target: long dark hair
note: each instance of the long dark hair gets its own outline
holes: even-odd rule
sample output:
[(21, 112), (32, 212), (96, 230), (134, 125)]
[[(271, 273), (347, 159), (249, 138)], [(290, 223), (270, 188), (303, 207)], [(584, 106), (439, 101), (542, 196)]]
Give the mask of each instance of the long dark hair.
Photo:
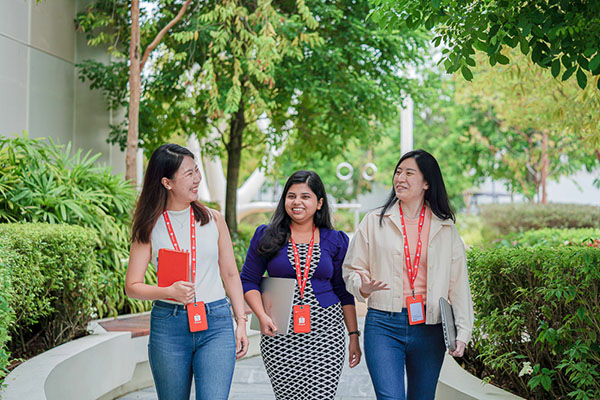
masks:
[[(132, 231), (131, 240), (145, 243), (149, 243), (152, 230), (158, 219), (166, 208), (168, 193), (167, 189), (162, 185), (161, 181), (163, 177), (171, 179), (179, 168), (185, 156), (194, 157), (193, 153), (181, 146), (176, 144), (164, 144), (154, 151), (150, 159), (146, 171), (142, 191), (138, 200), (134, 216)], [(195, 219), (204, 225), (210, 221), (210, 215), (206, 207), (197, 201), (192, 201), (191, 206), (194, 212)]]
[(315, 194), (318, 200), (323, 199), (321, 209), (316, 211), (314, 218), (315, 227), (333, 229), (331, 221), (328, 202), (323, 183), (318, 174), (313, 171), (301, 170), (292, 174), (288, 179), (286, 183), (276, 209), (258, 245), (258, 251), (260, 255), (268, 259), (272, 258), (285, 244), (289, 240), (291, 219), (285, 209), (285, 201), (290, 187), (295, 184), (306, 183)]
[[(451, 219), (455, 222), (455, 215), (450, 204), (439, 165), (435, 158), (429, 153), (421, 149), (406, 152), (400, 159), (396, 165), (394, 173), (402, 162), (409, 158), (414, 158), (429, 187), (424, 194), (425, 201), (429, 206), (434, 214), (442, 220)], [(383, 223), (383, 217), (386, 212), (397, 200), (396, 194), (393, 186), (391, 192), (386, 202), (382, 207), (380, 218), (380, 227)]]

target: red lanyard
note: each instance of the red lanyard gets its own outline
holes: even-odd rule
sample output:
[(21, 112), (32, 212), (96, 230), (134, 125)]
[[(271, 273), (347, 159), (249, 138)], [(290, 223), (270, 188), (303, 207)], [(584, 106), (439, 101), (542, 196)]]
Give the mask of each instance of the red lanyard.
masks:
[(292, 245), (294, 256), (296, 272), (297, 272), (297, 279), (299, 287), (301, 300), (303, 298), (303, 294), (307, 283), (310, 267), (310, 262), (312, 257), (314, 242), (314, 237), (315, 227), (313, 224), (313, 231), (311, 240), (309, 245), (304, 271), (303, 277), (302, 277), (300, 260), (299, 259), (299, 253), (295, 242), (292, 236), (292, 230), (290, 225), (290, 238)]
[[(190, 226), (191, 248), (191, 258), (192, 272), (191, 279), (192, 283), (195, 282), (196, 264), (196, 251), (195, 228), (195, 222), (194, 213), (192, 208), (190, 205)], [(179, 246), (168, 215), (166, 209), (163, 213), (163, 217), (165, 221), (168, 232), (172, 243), (175, 250), (181, 251)]]
[(420, 235), (424, 224), (426, 206), (424, 203), (421, 211), (418, 226), (418, 236), (417, 247), (415, 257), (414, 267), (411, 266), (408, 239), (403, 212), (401, 205), (399, 202), (399, 207), (401, 219), (404, 245), (405, 262), (408, 270), (409, 280), (414, 298), (414, 283), (416, 279), (418, 272), (419, 263), (421, 254), (421, 250), (422, 244)]

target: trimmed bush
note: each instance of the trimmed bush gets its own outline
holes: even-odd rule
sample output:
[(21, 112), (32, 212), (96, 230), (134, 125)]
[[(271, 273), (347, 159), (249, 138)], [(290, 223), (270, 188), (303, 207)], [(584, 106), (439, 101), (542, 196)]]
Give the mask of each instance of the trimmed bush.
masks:
[(10, 302), (10, 295), (12, 292), (12, 287), (10, 279), (10, 273), (4, 261), (7, 257), (8, 253), (6, 249), (6, 243), (0, 239), (0, 384), (8, 371), (7, 366), (9, 365), (10, 353), (7, 348), (9, 340), (11, 339), (9, 331), (11, 324), (15, 318), (15, 314)]
[[(96, 252), (101, 268), (101, 277), (98, 283), (98, 298), (96, 305), (100, 317), (147, 310), (151, 303), (129, 298), (124, 294), (124, 284), (129, 248), (130, 222), (136, 194), (135, 189), (120, 176), (113, 175), (110, 168), (97, 166), (96, 161), (100, 155), (82, 154), (80, 150), (72, 153), (70, 145), (64, 146), (56, 144), (51, 140), (29, 139), (26, 135), (22, 137), (0, 137), (0, 222), (44, 222), (54, 224), (64, 223), (82, 226), (96, 232), (99, 238)], [(153, 269), (149, 269), (146, 276), (148, 283), (155, 284), (156, 278)]]
[(468, 264), (476, 317), (473, 337), (466, 360), (469, 369), (474, 369), (477, 376), (490, 378), (497, 384), (527, 399), (600, 399), (600, 344), (599, 340), (600, 318), (600, 249), (588, 247), (531, 247), (527, 248), (503, 248), (469, 251)]
[(518, 233), (514, 233), (499, 242), (499, 245), (506, 247), (516, 246), (517, 247), (523, 247), (546, 246), (550, 247), (565, 246), (589, 246), (598, 247), (597, 243), (600, 239), (600, 229), (592, 228), (566, 229), (544, 228), (545, 229), (534, 230)]
[(483, 220), (484, 232), (484, 239), (489, 240), (499, 239), (510, 233), (547, 228), (600, 228), (600, 207), (587, 205), (567, 204), (537, 204), (515, 203), (513, 204), (503, 204), (481, 205), (480, 210), (480, 216)]
[(0, 340), (4, 341), (2, 348), (7, 362), (7, 350), (15, 357), (27, 357), (58, 345), (85, 333), (86, 325), (96, 311), (94, 307), (98, 292), (98, 284), (100, 276), (98, 263), (94, 251), (98, 244), (98, 238), (94, 231), (82, 227), (56, 224), (27, 224), (0, 224), (0, 242), (2, 246), (0, 269), (0, 276), (2, 280), (2, 291), (0, 303), (0, 309), (3, 314), (2, 325), (7, 331), (0, 330)]

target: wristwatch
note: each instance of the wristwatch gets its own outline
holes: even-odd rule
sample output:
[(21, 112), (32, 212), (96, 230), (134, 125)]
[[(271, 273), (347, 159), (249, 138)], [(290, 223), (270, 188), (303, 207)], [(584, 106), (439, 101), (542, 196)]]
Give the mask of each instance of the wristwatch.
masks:
[(361, 333), (358, 329), (357, 331), (348, 332), (349, 337), (351, 335), (357, 335), (358, 337), (362, 334)]

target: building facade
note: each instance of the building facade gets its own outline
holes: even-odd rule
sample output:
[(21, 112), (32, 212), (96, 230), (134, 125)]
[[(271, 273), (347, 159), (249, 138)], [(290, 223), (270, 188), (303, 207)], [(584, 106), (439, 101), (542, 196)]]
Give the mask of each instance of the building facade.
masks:
[(86, 59), (108, 61), (108, 54), (102, 49), (89, 47), (83, 34), (75, 31), (75, 19), (77, 10), (85, 6), (85, 1), (71, 0), (25, 0), (0, 0), (0, 135), (7, 136), (27, 131), (32, 138), (50, 137), (64, 144), (71, 142), (74, 147), (103, 154), (98, 162), (112, 166), (115, 173), (125, 172), (125, 155), (117, 147), (106, 142), (110, 125), (113, 121), (122, 120), (123, 116), (107, 110), (106, 103), (100, 91), (90, 89), (88, 83), (79, 81), (76, 64)]

